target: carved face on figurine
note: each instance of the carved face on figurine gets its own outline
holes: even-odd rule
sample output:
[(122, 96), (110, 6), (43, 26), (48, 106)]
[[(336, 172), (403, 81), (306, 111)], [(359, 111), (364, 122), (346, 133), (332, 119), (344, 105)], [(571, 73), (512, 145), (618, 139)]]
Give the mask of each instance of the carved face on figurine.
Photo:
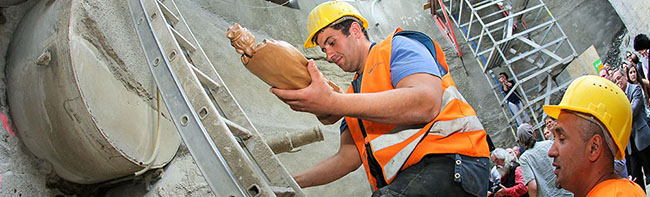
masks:
[[(255, 46), (255, 38), (246, 28), (242, 28), (239, 24), (235, 23), (234, 25), (228, 28), (226, 35), (231, 41), (231, 45), (235, 48), (237, 53), (242, 54), (242, 62), (247, 65), (248, 62), (248, 58), (252, 57), (256, 53)], [(247, 58), (243, 57), (247, 55)]]

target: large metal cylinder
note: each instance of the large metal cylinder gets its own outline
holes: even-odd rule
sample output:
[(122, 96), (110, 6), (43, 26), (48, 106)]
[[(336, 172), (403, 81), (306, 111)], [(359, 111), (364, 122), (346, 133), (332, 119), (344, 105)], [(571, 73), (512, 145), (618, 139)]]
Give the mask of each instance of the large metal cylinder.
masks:
[(40, 1), (26, 14), (15, 32), (9, 49), (7, 70), (8, 99), (12, 118), (18, 130), (17, 134), (29, 149), (38, 157), (50, 162), (59, 176), (70, 181), (87, 184), (100, 182), (128, 175), (147, 167), (156, 168), (162, 167), (172, 159), (180, 145), (180, 139), (166, 111), (159, 118), (156, 87), (151, 76), (135, 33), (126, 2), (122, 1), (78, 0)]

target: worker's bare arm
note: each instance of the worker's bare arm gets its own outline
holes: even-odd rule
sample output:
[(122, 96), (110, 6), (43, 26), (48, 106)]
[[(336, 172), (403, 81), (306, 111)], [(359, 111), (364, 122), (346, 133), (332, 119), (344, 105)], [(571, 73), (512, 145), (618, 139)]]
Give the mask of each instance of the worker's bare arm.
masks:
[(351, 135), (347, 128), (341, 135), (339, 152), (329, 157), (309, 168), (292, 175), (301, 188), (326, 184), (336, 180), (357, 169), (361, 164), (360, 158)]
[(387, 91), (374, 93), (348, 94), (340, 94), (335, 92), (326, 84), (316, 66), (310, 63), (308, 69), (312, 78), (312, 84), (306, 88), (298, 90), (288, 90), (272, 89), (272, 92), (295, 110), (313, 113), (317, 115), (322, 114), (328, 114), (353, 117), (385, 124), (400, 125), (404, 125), (425, 123), (434, 119), (439, 112), (441, 103), (442, 91), (442, 83), (439, 77), (423, 73), (412, 74), (399, 81), (395, 89)]

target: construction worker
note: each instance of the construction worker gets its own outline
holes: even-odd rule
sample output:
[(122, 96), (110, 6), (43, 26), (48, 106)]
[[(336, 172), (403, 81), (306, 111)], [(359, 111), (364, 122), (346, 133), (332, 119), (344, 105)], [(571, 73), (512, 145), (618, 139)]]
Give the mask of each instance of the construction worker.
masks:
[(575, 79), (569, 86), (559, 105), (546, 105), (542, 108), (550, 116), (557, 119), (557, 125), (553, 131), (555, 138), (548, 152), (548, 156), (553, 158), (554, 172), (557, 176), (556, 185), (572, 192), (577, 196), (645, 196), (643, 190), (635, 183), (627, 179), (622, 178), (614, 172), (614, 159), (621, 160), (625, 156), (624, 152), (629, 140), (632, 126), (632, 111), (630, 104), (623, 91), (609, 80), (596, 76), (585, 76)]
[(484, 196), (487, 192), (489, 169), (489, 150), (485, 132), (475, 112), (458, 91), (449, 73), (444, 54), (438, 45), (422, 33), (398, 29), (378, 43), (370, 43), (366, 31), (368, 23), (353, 6), (341, 1), (330, 1), (319, 5), (311, 11), (307, 24), (309, 35), (303, 46), (307, 48), (318, 46), (326, 53), (328, 61), (335, 63), (344, 71), (356, 73), (355, 78), (346, 94), (335, 92), (326, 83), (312, 60), (307, 66), (313, 82), (306, 88), (297, 90), (270, 89), (274, 94), (295, 110), (313, 113), (320, 117), (345, 117), (341, 127), (340, 147), (338, 153), (303, 171), (293, 175), (301, 188), (329, 183), (355, 170), (363, 163), (374, 196), (416, 196), (442, 194), (453, 196)]

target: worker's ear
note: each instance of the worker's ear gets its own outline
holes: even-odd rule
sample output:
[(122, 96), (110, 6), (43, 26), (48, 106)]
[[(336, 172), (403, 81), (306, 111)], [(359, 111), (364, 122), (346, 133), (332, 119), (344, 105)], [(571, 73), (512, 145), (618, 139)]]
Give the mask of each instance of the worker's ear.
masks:
[(357, 22), (353, 22), (350, 27), (349, 29), (350, 33), (355, 37), (353, 38), (361, 38), (359, 37), (364, 35), (363, 34), (361, 30), (361, 26)]
[(604, 138), (600, 135), (594, 135), (588, 141), (588, 145), (587, 149), (589, 150), (588, 157), (590, 162), (593, 162), (597, 160), (603, 153), (603, 148), (607, 148), (607, 146), (605, 143)]

